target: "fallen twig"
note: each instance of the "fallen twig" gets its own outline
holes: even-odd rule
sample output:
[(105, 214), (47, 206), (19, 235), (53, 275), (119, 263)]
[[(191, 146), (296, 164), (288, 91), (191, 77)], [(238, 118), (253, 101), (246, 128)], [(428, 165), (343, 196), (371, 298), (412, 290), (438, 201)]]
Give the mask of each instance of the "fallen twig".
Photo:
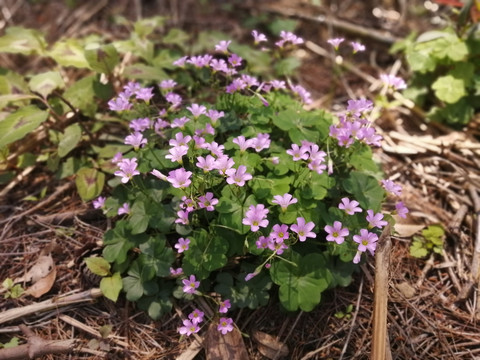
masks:
[(0, 360), (13, 360), (34, 359), (49, 354), (66, 354), (72, 351), (75, 345), (76, 341), (75, 339), (63, 340), (46, 340), (38, 336), (23, 324), (18, 326), (27, 338), (27, 344), (23, 344), (15, 347), (0, 349)]
[(69, 305), (83, 303), (92, 301), (101, 296), (103, 296), (101, 290), (97, 288), (96, 288), (78, 293), (53, 298), (42, 302), (29, 305), (19, 308), (15, 308), (5, 311), (0, 314), (0, 324), (6, 323), (22, 317), (24, 317), (34, 313), (47, 311)]

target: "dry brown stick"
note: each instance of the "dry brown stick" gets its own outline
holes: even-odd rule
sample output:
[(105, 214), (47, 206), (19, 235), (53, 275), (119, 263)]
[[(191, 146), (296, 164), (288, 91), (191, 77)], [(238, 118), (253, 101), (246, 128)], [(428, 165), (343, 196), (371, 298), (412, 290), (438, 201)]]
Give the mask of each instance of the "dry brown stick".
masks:
[(56, 309), (64, 306), (92, 301), (102, 295), (101, 289), (95, 288), (93, 289), (74, 294), (62, 296), (43, 301), (43, 302), (31, 304), (23, 307), (10, 309), (0, 314), (0, 325), (34, 313)]
[(387, 349), (391, 348), (386, 346), (388, 341), (387, 327), (387, 315), (389, 270), (390, 263), (391, 241), (391, 224), (384, 228), (379, 240), (375, 255), (375, 275), (374, 298), (373, 320), (372, 349), (370, 359), (375, 360), (383, 360), (391, 358), (391, 353), (387, 354)]
[(480, 199), (477, 192), (476, 188), (469, 184), (468, 189), (469, 193), (472, 199), (475, 215), (476, 213), (476, 224), (475, 235), (474, 252), (472, 260), (471, 269), (472, 276), (474, 281), (478, 281), (480, 273), (480, 223), (479, 219), (480, 211)]
[(321, 14), (316, 16), (309, 14), (300, 12), (296, 9), (289, 9), (281, 5), (277, 6), (269, 5), (261, 5), (257, 2), (253, 6), (246, 4), (242, 4), (241, 7), (250, 8), (254, 7), (262, 11), (279, 14), (285, 16), (292, 17), (317, 23), (328, 25), (354, 35), (368, 38), (391, 45), (400, 39), (393, 36), (388, 32), (384, 32), (354, 24), (354, 23), (337, 19), (332, 16), (328, 16)]
[(464, 204), (462, 204), (455, 214), (451, 221), (450, 222), (447, 226), (448, 231), (452, 234), (458, 237), (458, 236), (460, 232), (460, 227), (468, 211), (468, 206)]
[(46, 340), (38, 336), (32, 331), (23, 324), (19, 326), (20, 330), (27, 336), (27, 344), (23, 344), (15, 347), (10, 348), (0, 349), (0, 360), (18, 360), (39, 358), (44, 355), (51, 354), (66, 354), (72, 351), (75, 345), (76, 341), (75, 339), (65, 340)]

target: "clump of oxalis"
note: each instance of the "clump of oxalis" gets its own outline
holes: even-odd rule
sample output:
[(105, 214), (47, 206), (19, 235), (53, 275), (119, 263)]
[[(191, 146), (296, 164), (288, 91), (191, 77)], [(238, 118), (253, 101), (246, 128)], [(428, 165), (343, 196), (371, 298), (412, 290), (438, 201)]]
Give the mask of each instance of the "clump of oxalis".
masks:
[[(216, 45), (211, 53), (177, 59), (171, 79), (155, 84), (128, 83), (118, 95), (109, 102), (110, 109), (129, 121), (131, 132), (125, 139), (126, 151), (116, 154), (112, 161), (116, 165), (115, 178), (110, 181), (111, 196), (97, 198), (93, 205), (116, 219), (114, 227), (105, 233), (103, 257), (86, 260), (93, 271), (103, 276), (101, 287), (106, 296), (115, 300), (123, 288), (129, 301), (134, 301), (154, 319), (171, 310), (173, 298), (188, 300), (203, 297), (212, 310), (208, 315), (195, 307), (178, 329), (183, 336), (195, 333), (212, 320), (222, 334), (232, 331), (235, 325), (227, 313), (234, 309), (247, 307), (253, 309), (267, 304), (272, 286), (277, 286), (280, 305), (287, 311), (310, 311), (320, 303), (322, 293), (327, 289), (350, 284), (353, 273), (366, 254), (374, 254), (378, 238), (390, 215), (380, 212), (388, 195), (397, 201), (402, 188), (390, 180), (382, 180), (380, 171), (373, 160), (371, 147), (380, 145), (381, 137), (371, 125), (369, 118), (373, 105), (368, 99), (349, 100), (344, 112), (335, 116), (323, 110), (306, 111), (303, 105), (311, 101), (309, 92), (287, 79), (259, 79), (248, 74), (248, 66), (240, 56), (229, 51), (230, 40)], [(264, 48), (278, 58), (304, 41), (292, 33), (283, 31), (274, 46)], [(384, 75), (385, 87), (400, 88), (405, 84), (400, 79)], [(268, 43), (266, 36), (254, 31), (255, 46), (260, 47)], [(392, 212), (404, 217), (408, 210), (398, 200)], [(329, 41), (337, 50), (344, 39), (333, 39)], [(186, 86), (184, 80), (193, 76), (195, 86)], [(362, 51), (364, 46), (352, 42), (353, 51)]]

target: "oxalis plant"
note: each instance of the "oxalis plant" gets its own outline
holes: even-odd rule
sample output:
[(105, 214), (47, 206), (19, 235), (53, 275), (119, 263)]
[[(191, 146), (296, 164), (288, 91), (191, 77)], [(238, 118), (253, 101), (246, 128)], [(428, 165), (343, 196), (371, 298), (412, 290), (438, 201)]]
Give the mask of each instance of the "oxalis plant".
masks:
[[(348, 101), (345, 111), (335, 116), (323, 110), (306, 111), (303, 105), (311, 102), (310, 95), (304, 88), (286, 79), (261, 80), (248, 74), (249, 65), (238, 55), (229, 51), (230, 41), (220, 41), (210, 54), (178, 58), (170, 79), (156, 84), (127, 83), (118, 95), (109, 102), (110, 109), (128, 121), (131, 132), (123, 141), (129, 150), (115, 155), (112, 161), (116, 166), (115, 177), (110, 182), (111, 196), (97, 198), (92, 205), (116, 220), (113, 228), (105, 232), (103, 258), (87, 259), (90, 269), (103, 277), (101, 287), (107, 297), (116, 300), (122, 288), (128, 300), (133, 301), (155, 319), (171, 310), (173, 298), (189, 301), (200, 298), (214, 310), (205, 315), (200, 309), (194, 309), (177, 329), (181, 335), (192, 335), (209, 321), (214, 321), (223, 335), (234, 329), (233, 321), (227, 314), (231, 309), (247, 307), (253, 309), (267, 304), (273, 286), (278, 287), (279, 304), (287, 311), (311, 311), (318, 305), (325, 290), (349, 284), (358, 265), (367, 254), (373, 255), (382, 229), (391, 216), (380, 211), (387, 196), (398, 197), (402, 188), (390, 180), (382, 180), (380, 171), (373, 160), (371, 147), (380, 145), (381, 137), (370, 124), (369, 116), (374, 104), (366, 99)], [(255, 46), (263, 48), (277, 58), (304, 42), (291, 32), (282, 31), (279, 39), (269, 50), (266, 35), (253, 31)], [(391, 211), (405, 217), (407, 210), (400, 201)], [(385, 76), (386, 86), (397, 87), (400, 79)], [(333, 39), (329, 42), (337, 49), (344, 39)], [(362, 44), (354, 43), (354, 52)]]

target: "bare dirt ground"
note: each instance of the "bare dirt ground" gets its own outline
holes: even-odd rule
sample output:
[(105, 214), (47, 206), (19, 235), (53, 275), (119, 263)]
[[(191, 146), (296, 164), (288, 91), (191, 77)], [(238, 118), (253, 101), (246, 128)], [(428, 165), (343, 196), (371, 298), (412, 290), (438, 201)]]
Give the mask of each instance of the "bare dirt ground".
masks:
[[(401, 222), (392, 240), (388, 302), (388, 337), (392, 359), (480, 359), (480, 347), (478, 283), (480, 249), (478, 225), (480, 174), (479, 117), (464, 131), (455, 131), (440, 125), (425, 125), (421, 112), (401, 106), (384, 111), (377, 124), (385, 136), (384, 146), (376, 154), (387, 176), (404, 185), (402, 199), (411, 211), (409, 218)], [(98, 280), (91, 277), (82, 263), (82, 258), (99, 251), (103, 232), (111, 225), (87, 204), (82, 203), (75, 191), (73, 180), (59, 182), (45, 169), (39, 167), (17, 179), (15, 186), (0, 195), (0, 279), (21, 277), (47, 246), (52, 251), (57, 274), (52, 289), (37, 300), (29, 295), (18, 299), (0, 299), (0, 343), (8, 342), (14, 335), (24, 339), (18, 325), (25, 325), (44, 340), (74, 340), (75, 351), (67, 355), (44, 355), (44, 359), (203, 359), (208, 357), (194, 341), (203, 342), (203, 336), (179, 341), (177, 330), (181, 312), (189, 312), (189, 305), (178, 305), (175, 312), (155, 322), (124, 299), (115, 303), (87, 292), (81, 300), (44, 311), (25, 313), (14, 319), (2, 319), (2, 313), (81, 291), (88, 291), (98, 286)], [(450, 11), (441, 7), (437, 13), (419, 12), (424, 2), (388, 1), (256, 1), (236, 2), (179, 0), (161, 1), (59, 1), (2, 0), (0, 4), (0, 33), (8, 26), (17, 25), (42, 29), (50, 42), (65, 36), (81, 36), (91, 33), (107, 34), (113, 38), (124, 37), (123, 30), (113, 25), (112, 16), (123, 15), (132, 20), (154, 14), (168, 15), (172, 25), (193, 32), (208, 28), (224, 31), (239, 40), (248, 36), (241, 24), (250, 17), (298, 19), (298, 33), (308, 41), (300, 53), (303, 63), (298, 78), (312, 93), (315, 107), (334, 109), (347, 100), (348, 94), (371, 97), (373, 93), (368, 79), (392, 68), (397, 58), (387, 53), (392, 41), (407, 35), (410, 31), (436, 28), (434, 22)], [(371, 347), (373, 302), (374, 263), (364, 265), (351, 286), (327, 293), (318, 309), (310, 313), (284, 314), (273, 301), (266, 309), (238, 311), (233, 317), (242, 332), (250, 336), (243, 339), (250, 359), (266, 359), (253, 335), (256, 330), (271, 335), (270, 346), (288, 345), (288, 359), (368, 359)], [(343, 36), (366, 43), (369, 51), (359, 57), (339, 81), (333, 77), (329, 52), (324, 56), (318, 45), (328, 50), (325, 41), (334, 36)], [(442, 256), (437, 254), (422, 260), (410, 256), (409, 247), (413, 235), (425, 226), (442, 223), (447, 233)], [(23, 73), (34, 72), (46, 64), (22, 61), (0, 54), (1, 65)], [(42, 187), (47, 187), (47, 196), (38, 202), (21, 201), (26, 195), (37, 195)], [(350, 317), (338, 318), (334, 316), (351, 304), (355, 307)], [(99, 331), (103, 325), (112, 325), (112, 334), (102, 341)], [(94, 346), (89, 342), (93, 339), (100, 341)], [(404, 69), (399, 75), (408, 76)]]

